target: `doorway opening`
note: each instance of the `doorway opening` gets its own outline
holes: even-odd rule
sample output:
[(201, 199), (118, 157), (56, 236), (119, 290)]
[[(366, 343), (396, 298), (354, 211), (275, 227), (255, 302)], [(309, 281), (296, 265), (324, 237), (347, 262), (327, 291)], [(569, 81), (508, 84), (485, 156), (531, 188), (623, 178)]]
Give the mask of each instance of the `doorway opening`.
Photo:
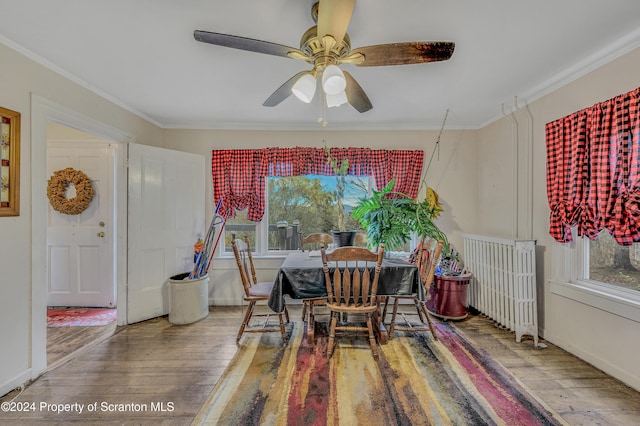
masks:
[(116, 168), (115, 176), (117, 200), (116, 222), (114, 229), (116, 259), (115, 264), (115, 271), (117, 294), (117, 324), (122, 325), (127, 323), (126, 307), (127, 303), (126, 285), (127, 245), (127, 178), (126, 158), (128, 145), (135, 142), (135, 137), (131, 134), (75, 111), (36, 94), (31, 94), (31, 203), (32, 211), (31, 224), (32, 252), (31, 273), (32, 281), (31, 373), (31, 378), (34, 379), (47, 370), (47, 333), (46, 314), (48, 293), (47, 288), (48, 263), (47, 256), (47, 217), (49, 205), (47, 195), (47, 159), (49, 124), (56, 123), (113, 142)]
[[(47, 229), (46, 250), (47, 272), (46, 280), (47, 316), (47, 366), (53, 368), (84, 349), (112, 335), (116, 331), (117, 307), (117, 288), (116, 283), (117, 257), (115, 252), (117, 223), (116, 168), (115, 143), (52, 121), (47, 122), (47, 175), (49, 179), (56, 172), (70, 168), (82, 172), (90, 179), (93, 195), (86, 209), (77, 214), (64, 214), (47, 205)], [(64, 195), (69, 199), (77, 195), (73, 184), (69, 182)]]
[[(48, 128), (51, 123), (56, 123), (104, 140), (113, 149), (114, 165), (114, 218), (111, 230), (113, 237), (115, 296), (117, 311), (117, 325), (124, 325), (167, 314), (169, 310), (166, 281), (168, 277), (192, 267), (193, 244), (204, 232), (205, 159), (202, 155), (165, 149), (136, 143), (132, 134), (79, 113), (33, 93), (31, 99), (31, 243), (32, 251), (31, 274), (32, 291), (31, 354), (31, 377), (36, 378), (47, 369), (47, 335), (46, 312), (49, 294), (47, 281), (54, 272), (49, 270), (54, 263), (49, 261), (47, 252), (49, 241), (47, 182), (48, 178)], [(89, 252), (88, 258), (94, 260), (101, 257)], [(57, 255), (71, 257), (62, 250), (58, 250)], [(56, 282), (64, 282), (59, 275)]]

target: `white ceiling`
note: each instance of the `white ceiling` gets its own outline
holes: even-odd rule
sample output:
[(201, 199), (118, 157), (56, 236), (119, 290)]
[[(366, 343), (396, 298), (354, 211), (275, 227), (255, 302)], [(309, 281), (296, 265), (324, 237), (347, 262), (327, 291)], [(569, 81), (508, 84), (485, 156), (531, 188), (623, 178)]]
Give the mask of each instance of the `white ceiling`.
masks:
[[(309, 11), (314, 0), (0, 0), (0, 41), (165, 128), (319, 129), (320, 106), (314, 102), (305, 105), (292, 96), (274, 108), (262, 107), (263, 101), (293, 74), (311, 67), (305, 62), (200, 43), (192, 38), (195, 29), (232, 34), (297, 47), (302, 34), (314, 24)], [(448, 109), (447, 128), (479, 128), (512, 110), (517, 97), (519, 107), (640, 45), (640, 0), (398, 0), (390, 1), (358, 0), (348, 31), (353, 48), (401, 41), (454, 41), (457, 47), (450, 61), (390, 67), (360, 67), (344, 65), (366, 92), (375, 107), (362, 115), (348, 105), (328, 110), (329, 129), (439, 129)]]

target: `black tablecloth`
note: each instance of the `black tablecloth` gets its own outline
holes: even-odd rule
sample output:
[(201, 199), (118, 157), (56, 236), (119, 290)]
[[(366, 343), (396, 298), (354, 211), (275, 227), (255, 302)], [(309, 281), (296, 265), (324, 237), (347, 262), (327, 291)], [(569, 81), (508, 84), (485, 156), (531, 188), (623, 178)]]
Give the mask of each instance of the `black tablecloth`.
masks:
[[(327, 296), (321, 257), (311, 255), (307, 252), (296, 252), (289, 254), (279, 269), (268, 303), (269, 307), (276, 312), (282, 312), (284, 308), (283, 295), (288, 295), (294, 299), (307, 299)], [(384, 258), (382, 265), (378, 285), (378, 295), (410, 295), (416, 293), (421, 301), (425, 301), (427, 296), (421, 283), (418, 269), (415, 265), (396, 258)], [(330, 264), (330, 270), (333, 271)]]

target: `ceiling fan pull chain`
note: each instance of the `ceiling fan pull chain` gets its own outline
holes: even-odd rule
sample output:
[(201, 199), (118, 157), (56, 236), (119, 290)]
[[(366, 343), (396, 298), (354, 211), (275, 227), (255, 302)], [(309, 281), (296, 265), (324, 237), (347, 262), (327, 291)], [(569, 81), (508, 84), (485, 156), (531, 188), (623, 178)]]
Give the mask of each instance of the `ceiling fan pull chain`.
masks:
[(323, 90), (319, 90), (318, 98), (319, 110), (320, 113), (317, 121), (323, 126), (321, 127), (327, 127), (328, 123), (327, 118), (327, 110), (326, 99), (325, 101), (326, 96)]

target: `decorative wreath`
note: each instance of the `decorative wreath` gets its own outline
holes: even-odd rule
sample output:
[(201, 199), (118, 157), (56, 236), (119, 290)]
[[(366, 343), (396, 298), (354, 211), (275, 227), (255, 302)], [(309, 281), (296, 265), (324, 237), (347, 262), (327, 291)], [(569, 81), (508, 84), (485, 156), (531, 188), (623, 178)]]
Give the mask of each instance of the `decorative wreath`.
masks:
[[(76, 215), (86, 210), (94, 196), (94, 192), (90, 180), (84, 172), (69, 168), (65, 168), (67, 169), (55, 171), (48, 182), (47, 193), (50, 203), (55, 210), (64, 214), (72, 215)], [(69, 184), (73, 184), (77, 195), (73, 198), (67, 199), (64, 195)]]

